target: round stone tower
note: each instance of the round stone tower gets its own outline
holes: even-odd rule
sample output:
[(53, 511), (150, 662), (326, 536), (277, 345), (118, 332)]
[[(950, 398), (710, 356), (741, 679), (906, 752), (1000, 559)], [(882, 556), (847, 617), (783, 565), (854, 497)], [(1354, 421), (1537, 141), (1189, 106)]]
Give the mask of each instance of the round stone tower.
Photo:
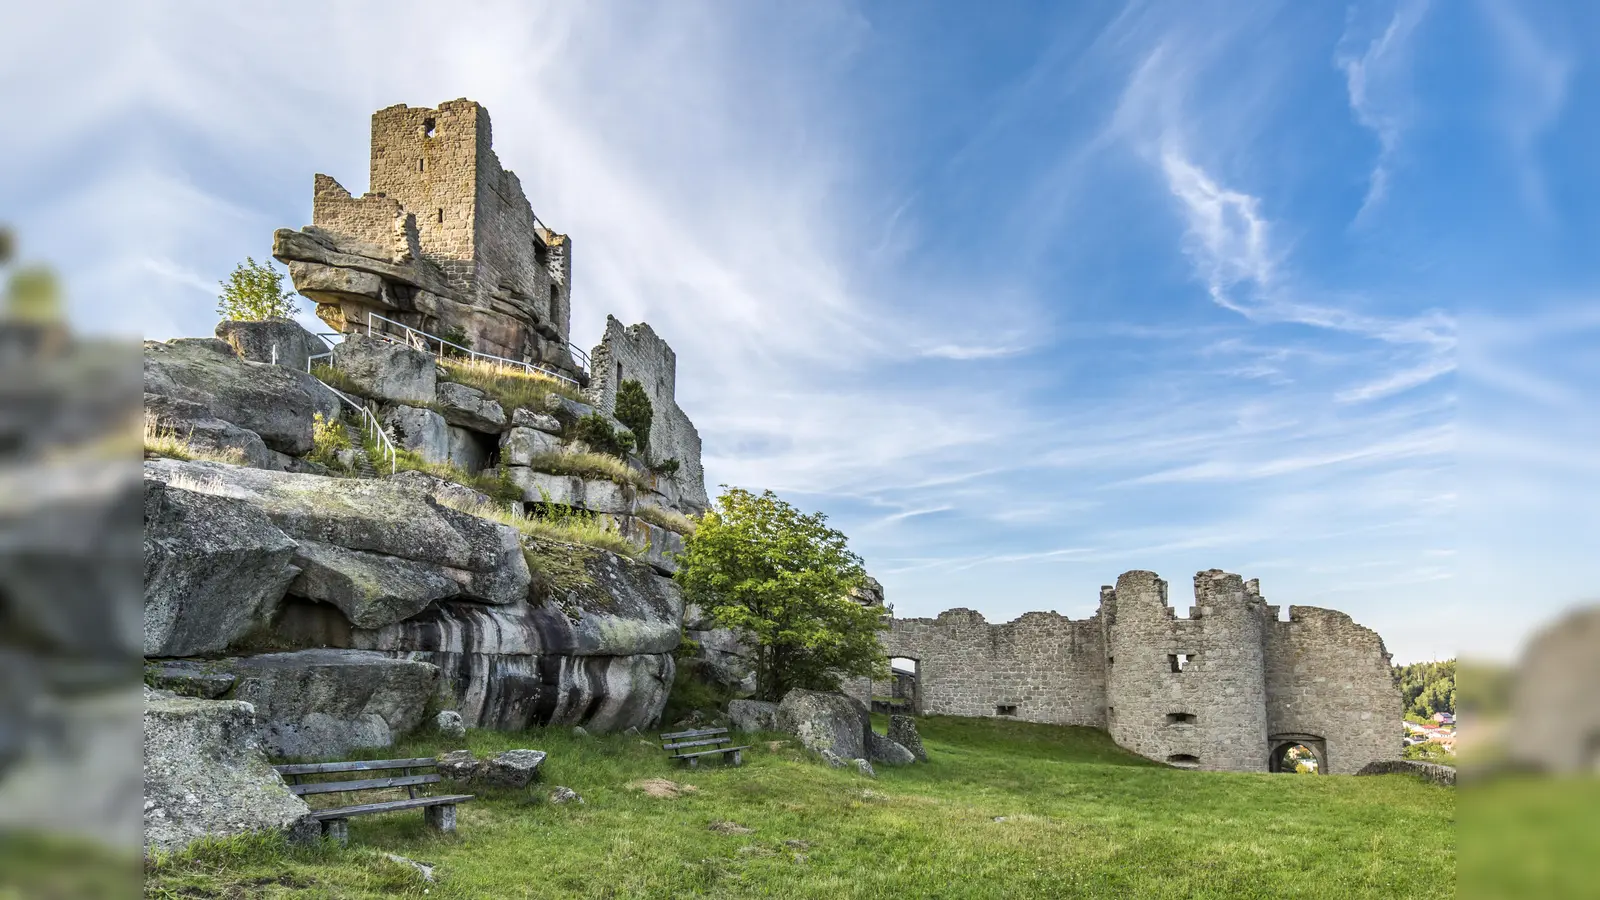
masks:
[(1177, 618), (1167, 600), (1167, 584), (1150, 571), (1131, 571), (1119, 576), (1116, 586), (1102, 591), (1102, 622), (1106, 632), (1107, 716), (1111, 735), (1118, 744), (1152, 759), (1183, 767), (1211, 770), (1265, 771), (1268, 751), (1262, 602), (1237, 575), (1211, 570), (1195, 575), (1195, 603), (1189, 618)]

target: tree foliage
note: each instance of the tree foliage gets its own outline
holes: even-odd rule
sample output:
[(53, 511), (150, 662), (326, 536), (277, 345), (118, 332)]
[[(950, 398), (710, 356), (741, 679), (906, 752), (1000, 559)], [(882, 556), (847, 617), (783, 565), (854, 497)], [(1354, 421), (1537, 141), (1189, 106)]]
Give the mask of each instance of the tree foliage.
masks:
[(687, 600), (701, 606), (721, 627), (748, 632), (755, 642), (757, 698), (777, 702), (791, 689), (838, 690), (843, 677), (889, 678), (887, 662), (876, 635), (883, 626), (883, 609), (859, 604), (848, 595), (866, 579), (860, 558), (848, 549), (846, 535), (827, 526), (823, 513), (805, 514), (767, 490), (759, 495), (729, 487), (702, 518), (678, 560), (678, 577)]
[(572, 428), (571, 437), (585, 444), (594, 452), (609, 455), (625, 460), (628, 453), (634, 449), (635, 444), (634, 437), (627, 432), (618, 432), (606, 417), (598, 413), (591, 413), (578, 419)]
[(252, 257), (238, 265), (227, 280), (218, 283), (223, 289), (219, 297), (217, 311), (226, 320), (257, 321), (275, 318), (289, 318), (296, 312), (295, 293), (283, 289), (283, 274), (269, 263), (265, 265), (258, 264)]
[(653, 412), (652, 404), (641, 383), (636, 380), (628, 379), (622, 381), (618, 389), (615, 402), (615, 417), (633, 433), (638, 454), (647, 458)]
[(1428, 721), (1437, 712), (1455, 713), (1455, 691), (1456, 661), (1451, 659), (1446, 661), (1424, 662), (1394, 667), (1395, 680), (1403, 695), (1403, 714)]

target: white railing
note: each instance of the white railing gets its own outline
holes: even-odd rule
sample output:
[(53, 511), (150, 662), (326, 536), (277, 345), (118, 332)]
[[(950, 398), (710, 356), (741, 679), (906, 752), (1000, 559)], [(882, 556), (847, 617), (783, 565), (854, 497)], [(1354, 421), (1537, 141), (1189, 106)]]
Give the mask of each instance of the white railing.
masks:
[[(582, 386), (579, 381), (551, 367), (480, 352), (369, 311), (367, 325), (367, 335), (397, 343), (401, 343), (438, 357), (446, 356), (445, 347), (454, 348), (473, 362), (484, 361), (497, 366), (520, 369), (528, 373), (563, 381), (578, 387)], [(381, 327), (374, 329), (374, 322), (383, 322), (401, 329), (399, 335), (386, 332)], [(582, 364), (587, 368), (588, 356), (568, 343), (569, 352), (576, 351)]]
[[(312, 376), (316, 381), (332, 393), (343, 403), (360, 413), (362, 417), (361, 429), (363, 433), (369, 430), (375, 434), (389, 466), (389, 474), (393, 474), (397, 471), (395, 447), (381, 424), (371, 410), (348, 395)], [(309, 374), (316, 360), (331, 357), (331, 352), (308, 356), (307, 369)]]

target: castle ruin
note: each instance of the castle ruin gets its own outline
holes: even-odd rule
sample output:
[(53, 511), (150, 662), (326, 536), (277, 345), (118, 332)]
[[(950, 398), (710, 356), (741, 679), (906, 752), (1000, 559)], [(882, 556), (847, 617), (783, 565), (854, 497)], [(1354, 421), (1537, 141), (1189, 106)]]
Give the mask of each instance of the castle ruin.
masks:
[[(921, 714), (1012, 717), (1035, 722), (1105, 728), (1118, 744), (1143, 756), (1180, 767), (1219, 771), (1264, 772), (1285, 769), (1284, 752), (1298, 744), (1314, 753), (1319, 773), (1354, 774), (1370, 762), (1399, 758), (1401, 702), (1382, 639), (1340, 611), (1291, 605), (1286, 622), (1260, 595), (1257, 581), (1213, 569), (1195, 575), (1195, 605), (1180, 619), (1168, 603), (1167, 583), (1150, 571), (1129, 571), (1102, 589), (1099, 610), (1090, 619), (1074, 621), (1052, 612), (1030, 612), (1011, 622), (993, 626), (977, 611), (953, 608), (934, 618), (891, 619), (882, 639), (887, 656), (915, 661), (912, 706)], [(890, 693), (889, 685), (873, 685), (875, 693)]]
[(572, 267), (571, 237), (548, 228), (535, 214), (515, 173), (503, 167), (493, 149), (489, 111), (474, 101), (459, 98), (434, 108), (388, 107), (372, 114), (369, 193), (357, 198), (327, 174), (314, 176), (313, 225), (300, 231), (280, 230), (275, 237), (274, 256), (287, 263), (297, 290), (317, 303), (317, 315), (341, 334), (367, 329), (377, 315), (432, 334), (451, 338), (484, 353), (541, 364), (578, 381), (586, 378), (584, 355), (570, 344)]

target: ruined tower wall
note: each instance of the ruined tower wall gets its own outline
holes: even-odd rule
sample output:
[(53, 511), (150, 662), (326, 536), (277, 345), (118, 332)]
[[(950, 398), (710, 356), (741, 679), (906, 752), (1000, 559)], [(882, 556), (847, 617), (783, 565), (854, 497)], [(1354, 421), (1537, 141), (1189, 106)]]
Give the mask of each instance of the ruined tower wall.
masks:
[(1268, 730), (1271, 735), (1303, 735), (1324, 738), (1326, 746), (1325, 770), (1332, 774), (1354, 774), (1369, 762), (1397, 759), (1401, 751), (1401, 695), (1393, 680), (1389, 655), (1378, 633), (1359, 625), (1343, 612), (1312, 607), (1291, 606), (1289, 622), (1277, 621), (1275, 607), (1264, 608)]
[(1014, 707), (1015, 718), (1043, 723), (1105, 727), (1104, 649), (1099, 619), (1074, 621), (1054, 613), (1029, 613), (1010, 623), (989, 625), (979, 612), (954, 608), (933, 619), (895, 619), (881, 638), (888, 656), (918, 659), (917, 679), (922, 713), (967, 716), (996, 716), (1000, 707)]
[(591, 353), (592, 373), (586, 395), (591, 403), (608, 414), (614, 414), (617, 390), (623, 380), (638, 380), (651, 400), (653, 413), (649, 443), (649, 456), (652, 463), (672, 458), (679, 460), (680, 468), (672, 480), (684, 505), (695, 510), (704, 510), (709, 504), (704, 481), (701, 439), (696, 428), (675, 400), (676, 354), (645, 322), (625, 327), (616, 318), (608, 316), (605, 335)]
[(437, 109), (406, 107), (403, 103), (373, 113), (369, 192), (396, 200), (415, 217), (423, 255), (445, 272), (450, 284), (468, 298), (476, 291), (475, 220), (480, 144), (487, 151), (490, 138), (487, 112), (473, 101), (457, 100), (440, 104)]

